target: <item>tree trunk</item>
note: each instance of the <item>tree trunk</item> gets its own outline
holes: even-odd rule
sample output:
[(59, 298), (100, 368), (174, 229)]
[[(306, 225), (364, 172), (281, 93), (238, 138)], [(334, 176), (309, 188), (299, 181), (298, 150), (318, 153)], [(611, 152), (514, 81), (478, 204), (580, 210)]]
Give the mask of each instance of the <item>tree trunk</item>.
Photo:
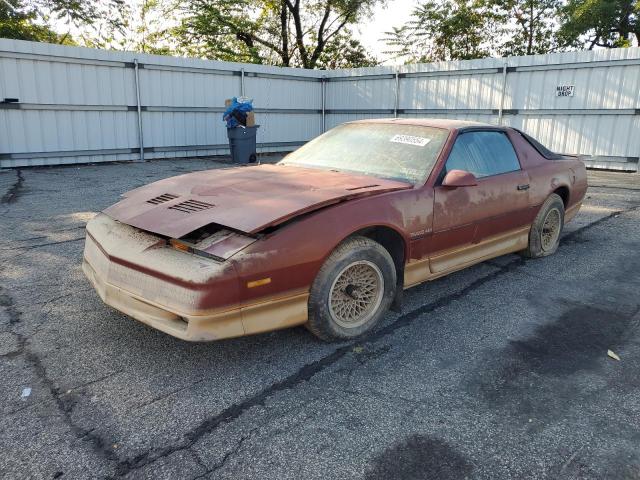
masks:
[(296, 42), (300, 55), (303, 68), (313, 68), (309, 66), (309, 62), (306, 48), (304, 44), (304, 33), (301, 19), (300, 10), (300, 0), (296, 0), (294, 4), (291, 3), (290, 0), (286, 0), (289, 10), (294, 20), (294, 24), (296, 33)]
[(285, 0), (281, 0), (281, 12), (280, 16), (281, 24), (282, 48), (282, 65), (287, 67), (290, 66), (290, 57), (288, 40), (288, 14), (286, 2)]
[(529, 29), (528, 39), (527, 52), (528, 56), (533, 54), (533, 48), (534, 26), (534, 11), (533, 0), (530, 0), (530, 6)]

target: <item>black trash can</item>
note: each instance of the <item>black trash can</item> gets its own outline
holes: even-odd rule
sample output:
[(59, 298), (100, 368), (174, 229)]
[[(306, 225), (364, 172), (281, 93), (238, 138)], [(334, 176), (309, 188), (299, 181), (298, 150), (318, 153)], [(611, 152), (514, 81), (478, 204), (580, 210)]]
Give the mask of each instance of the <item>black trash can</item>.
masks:
[(242, 164), (253, 163), (257, 161), (256, 148), (256, 135), (259, 125), (248, 127), (243, 127), (227, 128), (228, 137), (229, 141), (231, 158), (234, 163)]

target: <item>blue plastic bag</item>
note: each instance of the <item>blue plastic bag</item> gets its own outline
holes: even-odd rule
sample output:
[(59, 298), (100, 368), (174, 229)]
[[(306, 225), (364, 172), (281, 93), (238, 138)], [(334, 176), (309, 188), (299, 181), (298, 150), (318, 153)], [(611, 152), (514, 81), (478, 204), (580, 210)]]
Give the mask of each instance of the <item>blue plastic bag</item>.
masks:
[(252, 100), (248, 99), (241, 102), (238, 101), (237, 97), (233, 97), (232, 99), (231, 106), (227, 107), (223, 114), (223, 121), (227, 123), (227, 128), (233, 128), (242, 125), (242, 126), (246, 125), (246, 119), (247, 113), (253, 111)]

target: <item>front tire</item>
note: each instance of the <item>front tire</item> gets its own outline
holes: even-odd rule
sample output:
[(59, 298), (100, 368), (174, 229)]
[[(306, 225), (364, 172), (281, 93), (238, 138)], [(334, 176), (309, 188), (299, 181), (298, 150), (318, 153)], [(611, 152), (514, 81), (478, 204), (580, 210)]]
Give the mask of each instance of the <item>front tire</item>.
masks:
[(529, 244), (527, 249), (523, 252), (524, 256), (531, 258), (538, 258), (554, 254), (558, 247), (561, 234), (564, 224), (564, 217), (565, 215), (564, 204), (560, 196), (556, 194), (551, 194), (543, 204), (531, 227), (529, 235)]
[(313, 283), (310, 292), (308, 312), (309, 316), (307, 327), (314, 335), (326, 341), (354, 339), (368, 332), (377, 324), (389, 307), (395, 295), (396, 283), (396, 272), (393, 260), (387, 250), (375, 241), (361, 236), (355, 236), (346, 240), (337, 247), (326, 260)]

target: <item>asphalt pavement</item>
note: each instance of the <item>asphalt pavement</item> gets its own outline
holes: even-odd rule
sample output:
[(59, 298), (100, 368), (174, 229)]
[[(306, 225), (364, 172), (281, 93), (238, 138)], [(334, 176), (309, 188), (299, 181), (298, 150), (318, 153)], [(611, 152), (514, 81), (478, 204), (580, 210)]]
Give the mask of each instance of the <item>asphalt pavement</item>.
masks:
[[(501, 257), (407, 291), (402, 313), (389, 313), (380, 327), (363, 342), (324, 344), (302, 328), (206, 344), (186, 343), (149, 328), (104, 305), (81, 272), (85, 222), (97, 212), (116, 201), (122, 192), (161, 178), (196, 170), (229, 166), (210, 160), (176, 160), (0, 171), (0, 477), (10, 479), (89, 478), (370, 479), (640, 479), (640, 174), (592, 172), (584, 208), (565, 230), (558, 253), (545, 259), (525, 260), (514, 254)], [(608, 356), (609, 349), (619, 356), (619, 361)]]

